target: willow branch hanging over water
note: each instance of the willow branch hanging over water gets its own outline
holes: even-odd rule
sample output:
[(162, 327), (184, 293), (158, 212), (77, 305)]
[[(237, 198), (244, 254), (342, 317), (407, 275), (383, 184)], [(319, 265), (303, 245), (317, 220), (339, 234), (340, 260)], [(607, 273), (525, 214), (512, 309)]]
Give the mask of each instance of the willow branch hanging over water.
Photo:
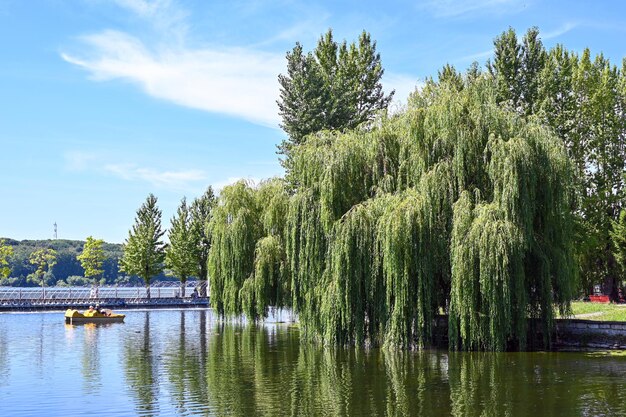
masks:
[(572, 170), (561, 142), (549, 130), (496, 106), (495, 89), (487, 77), (467, 78), (464, 83), (430, 83), (413, 97), (404, 113), (383, 117), (375, 123), (347, 133), (321, 132), (292, 150), (292, 166), (286, 188), (280, 180), (254, 189), (241, 183), (223, 191), (213, 222), (215, 241), (210, 258), (213, 298), (221, 312), (236, 314), (242, 310), (253, 319), (265, 316), (269, 305), (291, 305), (297, 314), (306, 338), (334, 344), (365, 344), (404, 347), (424, 346), (430, 341), (434, 316), (441, 311), (448, 312), (451, 348), (501, 350), (511, 346), (525, 348), (528, 318), (537, 320), (547, 336), (553, 324), (555, 306), (566, 311), (574, 291), (571, 248), (570, 190)]

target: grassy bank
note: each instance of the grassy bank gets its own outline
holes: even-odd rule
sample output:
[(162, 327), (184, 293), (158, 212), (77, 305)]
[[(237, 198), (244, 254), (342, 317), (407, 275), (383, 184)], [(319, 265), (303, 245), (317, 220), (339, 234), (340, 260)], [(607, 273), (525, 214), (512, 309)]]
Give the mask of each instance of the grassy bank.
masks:
[(573, 318), (577, 318), (589, 320), (606, 321), (626, 321), (626, 304), (606, 304), (586, 302), (577, 301), (572, 303), (572, 312), (574, 316)]

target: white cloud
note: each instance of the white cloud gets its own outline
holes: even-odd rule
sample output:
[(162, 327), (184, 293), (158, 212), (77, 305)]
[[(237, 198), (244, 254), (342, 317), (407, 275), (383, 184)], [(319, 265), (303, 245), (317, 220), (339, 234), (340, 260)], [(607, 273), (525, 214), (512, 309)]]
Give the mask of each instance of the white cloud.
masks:
[(457, 61), (465, 62), (467, 61), (471, 62), (490, 57), (493, 55), (493, 49), (489, 49), (491, 50), (488, 50), (476, 53), (459, 58)]
[(284, 68), (284, 55), (264, 52), (253, 48), (204, 47), (191, 47), (186, 44), (187, 21), (188, 13), (174, 0), (113, 0), (117, 5), (131, 12), (157, 29), (161, 41), (148, 44), (143, 40), (124, 32), (107, 30), (79, 38), (82, 44), (76, 53), (64, 52), (60, 55), (64, 60), (88, 71), (92, 79), (99, 81), (116, 80), (125, 80), (138, 86), (149, 95), (187, 107), (239, 117), (266, 126), (277, 127), (279, 120), (276, 101), (279, 90), (277, 76)]
[(202, 181), (206, 181), (206, 175), (204, 171), (196, 170), (161, 171), (150, 168), (137, 167), (135, 164), (108, 164), (103, 167), (105, 171), (119, 178), (130, 181), (145, 181), (155, 186), (160, 187), (182, 190), (191, 188), (192, 183)]
[(574, 29), (579, 26), (577, 23), (573, 22), (567, 22), (560, 27), (551, 31), (547, 32), (543, 34), (540, 33), (540, 37), (544, 40), (546, 40), (556, 38)]
[(461, 17), (479, 14), (491, 14), (514, 13), (522, 9), (529, 0), (437, 0), (429, 0), (421, 3), (421, 7), (431, 11), (437, 17)]
[(87, 54), (62, 54), (63, 59), (89, 71), (93, 79), (102, 81), (116, 79), (126, 80), (138, 85), (149, 95), (189, 107), (238, 117), (267, 126), (276, 127), (279, 121), (276, 100), (279, 91), (277, 76), (284, 67), (284, 59), (282, 55), (266, 53), (244, 48), (196, 49), (181, 47), (165, 47), (155, 51), (149, 50), (141, 40), (124, 33), (110, 30), (98, 34), (82, 37), (83, 42), (90, 47), (91, 52)]

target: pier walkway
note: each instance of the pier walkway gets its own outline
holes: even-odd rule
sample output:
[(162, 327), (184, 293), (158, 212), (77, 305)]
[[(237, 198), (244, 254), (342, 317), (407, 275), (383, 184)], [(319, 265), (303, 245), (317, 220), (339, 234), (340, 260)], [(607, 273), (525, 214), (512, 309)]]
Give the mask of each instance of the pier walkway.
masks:
[(62, 310), (69, 308), (87, 309), (90, 305), (98, 304), (103, 308), (170, 308), (209, 307), (209, 297), (198, 297), (197, 286), (193, 285), (186, 287), (184, 297), (181, 296), (180, 284), (174, 285), (164, 285), (160, 283), (150, 288), (149, 296), (146, 287), (119, 287), (115, 286), (99, 287), (54, 287), (46, 288), (24, 287), (0, 287), (0, 312), (19, 311)]

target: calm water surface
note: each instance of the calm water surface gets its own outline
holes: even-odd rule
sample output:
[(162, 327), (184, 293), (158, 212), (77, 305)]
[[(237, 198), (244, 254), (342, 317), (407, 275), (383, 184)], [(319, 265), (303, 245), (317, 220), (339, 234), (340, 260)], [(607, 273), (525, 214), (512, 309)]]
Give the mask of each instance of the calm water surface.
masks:
[(62, 313), (36, 313), (0, 314), (0, 416), (267, 416), (482, 416), (626, 416), (626, 358), (601, 354), (557, 353), (450, 353), (443, 351), (402, 353), (379, 350), (340, 350), (300, 344), (298, 329), (287, 324), (269, 324), (254, 326), (219, 322), (209, 310), (185, 310), (181, 311), (127, 311), (126, 323), (105, 325), (64, 325)]

